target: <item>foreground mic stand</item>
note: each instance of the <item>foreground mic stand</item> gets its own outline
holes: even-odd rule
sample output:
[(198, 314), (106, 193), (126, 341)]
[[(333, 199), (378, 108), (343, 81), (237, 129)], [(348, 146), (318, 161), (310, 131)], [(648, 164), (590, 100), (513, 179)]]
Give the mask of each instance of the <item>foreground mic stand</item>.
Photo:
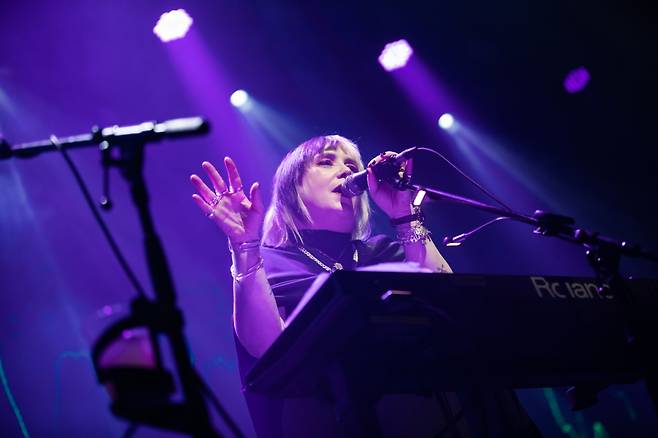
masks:
[[(142, 294), (133, 300), (130, 315), (107, 329), (93, 347), (92, 358), (100, 382), (106, 384), (113, 394), (112, 412), (130, 421), (185, 433), (195, 437), (221, 437), (213, 427), (202, 392), (210, 393), (190, 361), (188, 346), (183, 333), (184, 323), (182, 313), (176, 303), (176, 295), (168, 264), (161, 241), (156, 232), (148, 204), (148, 194), (143, 176), (144, 150), (146, 142), (158, 140), (166, 136), (172, 137), (208, 133), (209, 125), (202, 118), (189, 118), (160, 123), (150, 122), (125, 128), (113, 127), (101, 130), (96, 128), (89, 134), (48, 141), (29, 143), (12, 148), (7, 145), (0, 148), (0, 158), (19, 157), (30, 157), (46, 151), (91, 145), (101, 145), (101, 150), (108, 150), (119, 143), (120, 159), (103, 160), (103, 166), (117, 166), (130, 185), (131, 196), (137, 209), (144, 234), (144, 241), (150, 277), (155, 293), (155, 300), (150, 300)], [(104, 352), (128, 330), (147, 326), (154, 353), (155, 368), (105, 366), (100, 363)], [(181, 403), (170, 402), (169, 397), (175, 390), (172, 375), (164, 369), (157, 341), (158, 334), (164, 334), (169, 342), (178, 373), (184, 399)], [(240, 430), (217, 401), (212, 399), (219, 413), (235, 436), (242, 437)]]
[[(639, 246), (574, 227), (574, 220), (570, 217), (544, 212), (538, 209), (532, 217), (450, 193), (414, 184), (393, 176), (389, 182), (399, 189), (415, 191), (414, 205), (420, 205), (427, 196), (431, 199), (451, 202), (491, 213), (498, 217), (474, 230), (474, 232), (502, 219), (509, 219), (535, 226), (534, 232), (539, 235), (554, 237), (586, 248), (587, 259), (594, 270), (597, 278), (603, 284), (607, 284), (612, 292), (619, 298), (622, 312), (627, 324), (629, 343), (635, 347), (643, 369), (643, 375), (647, 389), (658, 415), (658, 360), (654, 352), (658, 337), (647, 329), (650, 316), (646, 314), (637, 315), (624, 281), (619, 271), (619, 263), (622, 256), (639, 258), (658, 263), (658, 255), (642, 250)], [(608, 385), (603, 384), (581, 389), (573, 387), (572, 395), (576, 397), (574, 404), (576, 409), (584, 408), (596, 402), (596, 393)], [(463, 240), (458, 238), (445, 238), (446, 244)], [(469, 236), (471, 232), (459, 236)]]

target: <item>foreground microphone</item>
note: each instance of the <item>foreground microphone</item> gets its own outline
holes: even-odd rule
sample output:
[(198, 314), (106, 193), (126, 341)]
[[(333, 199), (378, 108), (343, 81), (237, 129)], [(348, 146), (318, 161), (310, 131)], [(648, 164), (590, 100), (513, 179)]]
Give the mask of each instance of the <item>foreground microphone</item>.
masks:
[[(388, 157), (371, 167), (377, 179), (394, 183), (398, 178), (398, 174), (404, 161), (409, 158), (416, 151), (417, 147), (411, 147), (394, 156)], [(346, 177), (340, 187), (341, 193), (347, 197), (352, 197), (360, 195), (368, 189), (367, 180), (367, 169), (354, 173)]]
[(204, 134), (209, 131), (209, 125), (207, 121), (200, 117), (188, 117), (168, 120), (160, 123), (154, 122), (145, 122), (137, 125), (125, 126), (113, 126), (101, 129), (102, 138), (106, 140), (112, 138), (143, 138), (151, 140), (157, 140), (167, 137), (180, 137), (189, 135)]

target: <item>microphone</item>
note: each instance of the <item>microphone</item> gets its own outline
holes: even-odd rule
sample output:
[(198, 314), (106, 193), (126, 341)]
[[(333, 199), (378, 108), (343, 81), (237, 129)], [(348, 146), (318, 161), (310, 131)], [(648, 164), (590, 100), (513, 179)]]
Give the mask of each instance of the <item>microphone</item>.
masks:
[[(401, 152), (394, 156), (387, 158), (372, 166), (372, 170), (378, 179), (394, 183), (400, 178), (398, 174), (404, 161), (410, 157), (417, 149), (417, 147), (412, 147)], [(358, 196), (368, 189), (367, 180), (368, 169), (363, 170), (347, 176), (340, 186), (341, 193), (347, 197), (351, 197)]]

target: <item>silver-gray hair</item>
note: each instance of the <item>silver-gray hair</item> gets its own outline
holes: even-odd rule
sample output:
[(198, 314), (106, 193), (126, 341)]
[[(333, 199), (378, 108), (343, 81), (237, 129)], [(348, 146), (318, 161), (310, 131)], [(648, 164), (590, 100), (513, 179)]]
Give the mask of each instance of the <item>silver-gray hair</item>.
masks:
[[(276, 247), (281, 247), (296, 243), (303, 244), (302, 238), (299, 232), (299, 226), (310, 224), (311, 220), (307, 208), (301, 198), (298, 191), (304, 175), (315, 155), (330, 147), (342, 147), (345, 152), (352, 154), (360, 172), (364, 167), (357, 145), (350, 140), (339, 135), (327, 135), (312, 138), (302, 143), (286, 155), (278, 167), (273, 180), (273, 197), (265, 217), (262, 243), (266, 245)], [(370, 210), (367, 194), (365, 193), (352, 199), (356, 224), (352, 232), (352, 240), (363, 240), (369, 237), (371, 231), (369, 222)]]

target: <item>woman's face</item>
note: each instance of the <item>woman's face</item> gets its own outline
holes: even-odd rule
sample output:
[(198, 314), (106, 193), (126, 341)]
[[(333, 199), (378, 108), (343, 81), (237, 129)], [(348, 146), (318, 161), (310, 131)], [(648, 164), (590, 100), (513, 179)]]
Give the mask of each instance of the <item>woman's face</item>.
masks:
[(351, 232), (355, 226), (354, 203), (356, 199), (343, 196), (340, 191), (340, 185), (347, 176), (358, 171), (358, 159), (351, 147), (338, 144), (328, 146), (322, 151), (314, 156), (306, 171), (298, 188), (298, 192), (308, 211), (312, 222), (308, 228), (344, 232)]

